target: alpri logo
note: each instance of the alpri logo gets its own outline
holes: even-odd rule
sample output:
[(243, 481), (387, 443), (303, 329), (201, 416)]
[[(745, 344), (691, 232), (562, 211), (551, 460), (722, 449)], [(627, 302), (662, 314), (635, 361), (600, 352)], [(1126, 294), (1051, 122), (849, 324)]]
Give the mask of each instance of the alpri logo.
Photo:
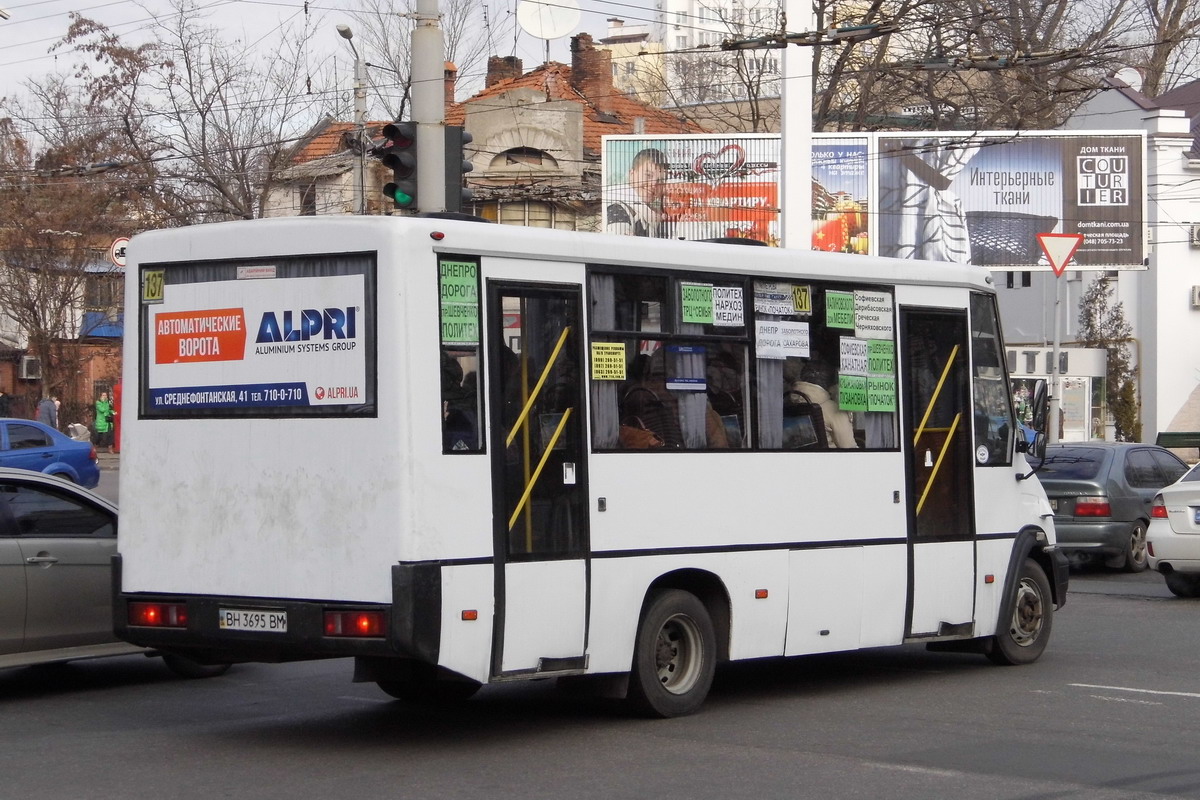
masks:
[(259, 326), (256, 343), (272, 343), (306, 341), (314, 338), (333, 339), (356, 339), (356, 306), (346, 308), (305, 309), (295, 312), (290, 310), (281, 312), (282, 323), (275, 312), (264, 312)]

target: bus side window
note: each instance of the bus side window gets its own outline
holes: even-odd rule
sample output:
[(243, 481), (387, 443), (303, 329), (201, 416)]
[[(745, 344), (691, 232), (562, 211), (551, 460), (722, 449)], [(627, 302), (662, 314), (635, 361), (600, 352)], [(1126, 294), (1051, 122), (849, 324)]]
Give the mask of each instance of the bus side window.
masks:
[(475, 257), (458, 257), (446, 255), (439, 258), (439, 286), (441, 339), (440, 354), (441, 391), (440, 414), (443, 453), (479, 453), (485, 451), (481, 428), (484, 417), (480, 382), (478, 377), (480, 332), (479, 265)]

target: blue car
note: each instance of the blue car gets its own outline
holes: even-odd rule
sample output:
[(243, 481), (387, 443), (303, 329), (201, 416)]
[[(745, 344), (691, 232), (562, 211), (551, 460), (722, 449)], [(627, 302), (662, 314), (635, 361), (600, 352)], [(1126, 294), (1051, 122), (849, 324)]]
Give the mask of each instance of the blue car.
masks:
[(97, 453), (93, 444), (86, 441), (77, 441), (54, 429), (39, 422), (25, 419), (3, 418), (0, 422), (0, 467), (16, 468), (30, 470), (60, 477), (86, 488), (95, 488), (99, 482), (99, 471)]

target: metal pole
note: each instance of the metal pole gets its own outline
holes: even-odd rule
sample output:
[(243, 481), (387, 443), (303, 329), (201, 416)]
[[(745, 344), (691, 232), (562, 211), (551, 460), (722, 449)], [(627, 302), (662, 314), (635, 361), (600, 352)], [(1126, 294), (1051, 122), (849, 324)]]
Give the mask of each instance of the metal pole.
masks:
[(338, 25), (337, 30), (340, 36), (348, 42), (355, 56), (354, 95), (355, 120), (357, 127), (357, 142), (358, 156), (355, 163), (353, 179), (354, 187), (354, 204), (359, 215), (365, 214), (365, 157), (366, 87), (365, 64), (352, 41), (353, 35), (352, 31), (347, 25)]
[(1056, 275), (1056, 295), (1054, 309), (1053, 332), (1053, 340), (1050, 370), (1049, 369), (1050, 385), (1049, 418), (1047, 422), (1047, 433), (1049, 442), (1053, 443), (1061, 440), (1060, 418), (1061, 406), (1059, 373), (1060, 333), (1060, 323), (1063, 303), (1062, 292), (1064, 281), (1061, 275)]
[(413, 119), (417, 124), (418, 148), (418, 179), (417, 207), (420, 212), (445, 211), (445, 157), (444, 122), (445, 104), (443, 87), (445, 55), (444, 40), (439, 25), (438, 0), (417, 0), (411, 52)]
[(366, 131), (366, 85), (365, 64), (355, 50), (355, 120), (358, 130), (357, 142), (358, 156), (356, 167), (356, 193), (358, 214), (362, 215), (366, 214), (365, 178), (366, 174), (366, 146), (367, 142)]

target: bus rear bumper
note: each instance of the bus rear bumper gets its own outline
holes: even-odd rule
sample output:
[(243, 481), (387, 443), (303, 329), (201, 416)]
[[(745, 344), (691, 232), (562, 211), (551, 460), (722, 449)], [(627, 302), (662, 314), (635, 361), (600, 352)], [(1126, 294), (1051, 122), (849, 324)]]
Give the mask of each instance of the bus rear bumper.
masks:
[[(394, 565), (392, 575), (393, 602), (388, 604), (148, 592), (125, 592), (121, 590), (121, 555), (113, 559), (113, 621), (115, 634), (123, 640), (166, 653), (177, 653), (203, 663), (281, 662), (355, 656), (415, 660), (437, 665), (440, 639), (440, 583), (438, 570), (418, 565)], [(137, 624), (145, 620), (131, 603), (182, 609), (183, 618), (174, 625)], [(237, 629), (237, 624), (249, 619), (270, 621), (271, 625), (255, 630)], [(354, 624), (340, 624), (362, 620), (361, 633)]]

